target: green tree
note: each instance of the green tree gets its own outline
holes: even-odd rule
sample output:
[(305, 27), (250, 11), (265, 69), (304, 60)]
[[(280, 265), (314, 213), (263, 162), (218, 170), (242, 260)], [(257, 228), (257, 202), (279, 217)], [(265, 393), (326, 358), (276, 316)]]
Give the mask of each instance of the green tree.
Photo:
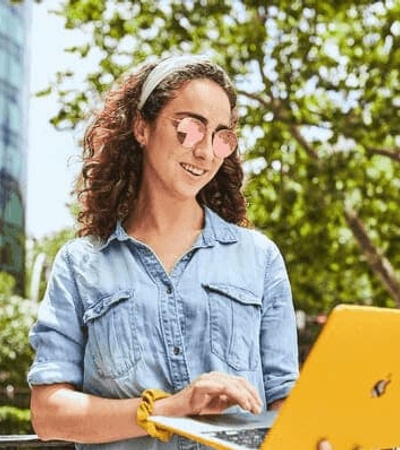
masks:
[[(29, 403), (29, 393), (26, 376), (33, 357), (33, 353), (28, 341), (28, 334), (37, 312), (37, 304), (15, 295), (15, 281), (8, 273), (0, 272), (0, 390), (7, 393), (10, 405), (0, 406), (0, 429), (2, 434), (13, 434), (32, 433), (29, 410), (25, 408)], [(22, 401), (21, 394), (26, 394)], [(23, 409), (16, 405), (23, 406)]]
[(285, 255), (291, 276), (296, 306), (310, 313), (328, 310), (337, 303), (346, 302), (400, 307), (400, 283), (395, 268), (400, 266), (400, 216), (397, 211), (400, 182), (397, 176), (400, 157), (400, 4), (399, 0), (365, 1), (272, 0), (268, 1), (228, 0), (144, 1), (66, 0), (58, 13), (64, 17), (66, 29), (82, 29), (87, 41), (68, 49), (84, 60), (90, 58), (92, 71), (87, 73), (85, 89), (71, 90), (72, 71), (57, 73), (51, 89), (56, 89), (63, 105), (53, 123), (57, 128), (74, 127), (83, 120), (89, 105), (122, 73), (151, 55), (163, 56), (173, 53), (199, 52), (208, 54), (228, 69), (239, 90), (243, 158), (246, 162), (249, 211), (255, 225), (276, 241)]
[(0, 336), (0, 388), (6, 388), (7, 386), (20, 387), (27, 387), (26, 377), (28, 369), (32, 361), (33, 352), (29, 345), (28, 338), (29, 331), (34, 322), (37, 312), (37, 305), (31, 301), (20, 297), (13, 293), (13, 282), (9, 275), (4, 273), (0, 272), (0, 327), (1, 331)]

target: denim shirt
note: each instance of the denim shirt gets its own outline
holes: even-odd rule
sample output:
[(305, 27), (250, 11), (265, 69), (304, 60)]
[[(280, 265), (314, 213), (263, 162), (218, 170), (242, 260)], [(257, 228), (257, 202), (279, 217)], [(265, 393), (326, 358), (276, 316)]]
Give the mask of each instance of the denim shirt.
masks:
[[(288, 395), (298, 375), (297, 337), (290, 285), (282, 256), (274, 243), (258, 231), (239, 227), (226, 222), (205, 207), (205, 227), (192, 248), (181, 257), (169, 274), (149, 247), (129, 236), (119, 223), (106, 243), (97, 243), (89, 238), (77, 238), (65, 244), (56, 257), (45, 296), (40, 308), (38, 319), (31, 332), (30, 341), (37, 354), (28, 376), (30, 385), (69, 383), (86, 393), (109, 398), (138, 398), (146, 388), (158, 388), (171, 393), (179, 391), (203, 372), (220, 371), (244, 377), (257, 388), (265, 404)], [(76, 445), (82, 449), (193, 449), (205, 447), (175, 435), (168, 443), (145, 437), (98, 445)]]

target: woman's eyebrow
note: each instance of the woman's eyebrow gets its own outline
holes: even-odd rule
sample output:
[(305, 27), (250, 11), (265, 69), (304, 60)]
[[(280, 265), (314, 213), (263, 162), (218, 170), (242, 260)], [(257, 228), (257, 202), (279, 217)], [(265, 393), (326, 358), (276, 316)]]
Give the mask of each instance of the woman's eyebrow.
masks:
[[(191, 111), (180, 111), (175, 114), (179, 117), (180, 116), (187, 116), (192, 117), (200, 121), (206, 125), (208, 125), (209, 121), (207, 118), (197, 113), (195, 113)], [(217, 131), (221, 129), (230, 129), (229, 125), (224, 124), (220, 124), (216, 126), (215, 131)]]

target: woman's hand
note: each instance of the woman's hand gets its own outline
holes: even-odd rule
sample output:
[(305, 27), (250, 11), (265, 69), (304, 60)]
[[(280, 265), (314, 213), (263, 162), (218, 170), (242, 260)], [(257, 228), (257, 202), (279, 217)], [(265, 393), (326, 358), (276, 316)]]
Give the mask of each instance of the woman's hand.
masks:
[(244, 378), (217, 372), (212, 372), (201, 375), (189, 385), (179, 392), (170, 397), (160, 400), (155, 403), (153, 415), (187, 415), (218, 414), (230, 406), (237, 405), (243, 409), (256, 414), (260, 413), (262, 408), (262, 402), (256, 389)]

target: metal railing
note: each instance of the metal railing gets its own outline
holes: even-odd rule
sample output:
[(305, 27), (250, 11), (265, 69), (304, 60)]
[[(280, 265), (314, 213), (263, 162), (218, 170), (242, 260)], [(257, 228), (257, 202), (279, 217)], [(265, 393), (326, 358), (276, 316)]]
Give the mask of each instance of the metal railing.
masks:
[(36, 448), (34, 449), (38, 449), (51, 448), (61, 450), (69, 450), (74, 449), (74, 444), (70, 442), (60, 441), (43, 441), (39, 439), (36, 435), (0, 435), (0, 449), (8, 449), (8, 450), (24, 448), (26, 450)]
[[(25, 450), (51, 448), (61, 450), (70, 450), (75, 448), (73, 443), (69, 442), (52, 440), (54, 441), (42, 441), (35, 435), (0, 435), (0, 449), (8, 449), (8, 450), (24, 448)], [(400, 446), (388, 449), (380, 449), (383, 450), (400, 450)]]

